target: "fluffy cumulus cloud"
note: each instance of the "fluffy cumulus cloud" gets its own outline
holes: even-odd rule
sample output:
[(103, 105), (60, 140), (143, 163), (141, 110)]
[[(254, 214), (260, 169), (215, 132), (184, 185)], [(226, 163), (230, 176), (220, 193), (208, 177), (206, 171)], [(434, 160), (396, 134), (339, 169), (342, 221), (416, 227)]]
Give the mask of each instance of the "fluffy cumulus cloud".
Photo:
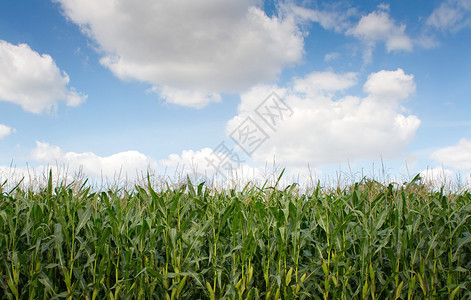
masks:
[(5, 101), (14, 103), (19, 105), (26, 111), (39, 114), (39, 113), (51, 111), (56, 108), (58, 102), (64, 102), (69, 106), (76, 106), (84, 102), (87, 96), (78, 92), (73, 88), (68, 88), (69, 80), (69, 76), (58, 68), (51, 56), (44, 54), (40, 54), (33, 50), (26, 44), (14, 45), (0, 39), (0, 101)]
[(150, 0), (129, 1), (113, 0), (104, 1), (86, 0), (54, 0), (59, 3), (65, 16), (80, 26), (82, 30), (98, 44), (102, 54), (101, 63), (122, 79), (134, 79), (150, 83), (157, 88), (153, 90), (161, 92), (163, 98), (175, 103), (197, 107), (221, 99), (214, 93), (227, 92), (237, 92), (264, 81), (274, 79), (285, 66), (299, 62), (303, 53), (303, 37), (293, 17), (287, 16), (267, 16), (259, 5), (261, 1), (253, 0), (154, 1)]
[[(396, 157), (403, 154), (406, 146), (414, 137), (421, 121), (415, 116), (406, 114), (402, 102), (414, 92), (415, 88), (413, 77), (400, 69), (393, 71), (381, 71), (370, 75), (363, 86), (367, 96), (363, 98), (346, 94), (348, 89), (358, 83), (356, 74), (352, 73), (337, 74), (331, 71), (312, 73), (303, 78), (294, 79), (291, 85), (286, 87), (270, 86), (256, 86), (242, 96), (238, 115), (227, 123), (227, 133), (243, 146), (250, 147), (258, 147), (251, 154), (254, 160), (258, 162), (271, 161), (275, 158), (290, 167), (306, 167), (308, 163), (312, 168), (327, 163), (340, 163), (350, 160), (365, 158), (377, 159), (381, 155), (386, 158)], [(273, 91), (285, 102), (276, 104), (276, 100), (265, 100)], [(250, 116), (253, 122), (248, 124), (246, 118)], [(258, 124), (258, 130), (252, 123)]]
[(14, 128), (13, 130), (12, 128), (2, 124), (0, 124), (0, 140), (10, 135), (10, 134), (14, 132)]
[(413, 75), (409, 75), (404, 73), (403, 69), (398, 69), (395, 71), (387, 71), (383, 70), (376, 73), (373, 73), (369, 76), (367, 81), (364, 86), (364, 91), (368, 93), (373, 97), (380, 99), (387, 99), (385, 100), (394, 99), (405, 99), (414, 92), (416, 87), (413, 79)]
[(434, 28), (441, 30), (448, 30), (446, 31), (456, 32), (466, 27), (471, 27), (471, 2), (468, 0), (446, 0), (436, 9), (432, 13), (427, 20), (426, 24)]
[(158, 165), (153, 159), (137, 151), (130, 151), (117, 153), (109, 156), (103, 157), (97, 155), (91, 152), (78, 153), (74, 152), (64, 152), (60, 147), (51, 145), (43, 142), (36, 142), (36, 146), (31, 153), (31, 157), (35, 162), (46, 163), (52, 165), (64, 165), (68, 168), (75, 171), (81, 170), (87, 176), (94, 178), (100, 178), (102, 177), (111, 179), (121, 177), (134, 178), (138, 175), (142, 175), (149, 169), (155, 169)]
[(358, 23), (353, 27), (346, 31), (346, 35), (351, 35), (363, 41), (365, 44), (364, 60), (367, 62), (371, 62), (372, 52), (377, 42), (384, 42), (388, 52), (400, 50), (411, 51), (413, 47), (412, 41), (406, 33), (405, 34), (406, 25), (404, 24), (397, 25), (393, 19), (392, 20), (387, 10), (388, 7), (380, 7), (379, 10), (371, 12), (367, 15), (362, 17)]
[(220, 145), (213, 149), (209, 148), (204, 148), (198, 151), (189, 150), (185, 150), (180, 154), (172, 154), (166, 159), (162, 159), (159, 163), (167, 169), (176, 173), (174, 177), (179, 177), (188, 175), (192, 178), (199, 180), (205, 179), (208, 180), (223, 180), (234, 177), (237, 175), (248, 180), (258, 173), (258, 170), (251, 167), (243, 160), (239, 154), (235, 152), (222, 142)]
[[(209, 148), (204, 148), (198, 151), (189, 150), (185, 150), (180, 154), (173, 154), (169, 155), (167, 159), (160, 160), (160, 164), (173, 171), (178, 172), (188, 173), (203, 174), (211, 176), (218, 170), (211, 167), (208, 162), (208, 158), (209, 160), (213, 154), (213, 150)], [(225, 155), (220, 153), (222, 160), (226, 160), (229, 158)]]
[(436, 167), (434, 168), (429, 168), (420, 172), (420, 175), (425, 182), (431, 183), (437, 186), (445, 186), (454, 180), (454, 173), (452, 170), (446, 169), (442, 167)]
[[(161, 167), (165, 167), (167, 178), (186, 181), (187, 177), (194, 183), (198, 183), (204, 181), (210, 185), (231, 187), (230, 186), (244, 187), (249, 182), (262, 184), (266, 181), (270, 184), (275, 184), (282, 170), (281, 166), (275, 164), (253, 165), (246, 156), (235, 148), (231, 143), (227, 141), (222, 143), (213, 149), (205, 148), (197, 151), (189, 150), (185, 150), (180, 154), (170, 154), (167, 159), (163, 159), (158, 162)], [(280, 184), (285, 186), (293, 182), (297, 182), (301, 173), (305, 174), (309, 170), (305, 168), (300, 169), (296, 168), (291, 168), (284, 173), (284, 179)], [(316, 169), (310, 170), (315, 173), (308, 179), (311, 179), (322, 172)], [(307, 177), (303, 177), (301, 181), (305, 182)]]
[(471, 140), (464, 138), (459, 141), (457, 145), (446, 147), (438, 150), (432, 153), (431, 157), (439, 162), (444, 165), (450, 167), (460, 170), (471, 170)]

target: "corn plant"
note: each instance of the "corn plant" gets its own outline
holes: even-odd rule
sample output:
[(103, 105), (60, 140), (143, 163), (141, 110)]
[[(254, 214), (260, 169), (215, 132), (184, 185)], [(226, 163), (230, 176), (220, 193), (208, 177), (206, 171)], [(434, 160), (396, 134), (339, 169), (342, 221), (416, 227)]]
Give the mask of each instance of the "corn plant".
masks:
[(282, 189), (277, 186), (246, 186), (240, 189), (218, 190), (189, 182), (178, 187), (157, 188), (148, 180), (147, 184), (129, 189), (95, 191), (85, 183), (53, 186), (51, 172), (47, 185), (40, 189), (23, 189), (20, 183), (7, 191), (5, 180), (0, 186), (0, 299), (308, 299), (471, 299), (471, 193), (436, 191), (421, 182), (418, 176), (406, 184), (387, 184), (365, 179), (350, 186), (326, 189), (318, 185), (310, 192), (301, 193), (295, 184)]

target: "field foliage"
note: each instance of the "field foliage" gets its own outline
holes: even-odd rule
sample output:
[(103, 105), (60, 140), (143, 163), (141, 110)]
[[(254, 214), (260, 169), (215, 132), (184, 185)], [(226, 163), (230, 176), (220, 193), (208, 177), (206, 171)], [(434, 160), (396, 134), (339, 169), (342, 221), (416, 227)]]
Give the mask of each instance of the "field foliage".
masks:
[(19, 187), (5, 190), (6, 182), (0, 187), (0, 299), (260, 299), (471, 299), (471, 195), (470, 191), (450, 192), (430, 189), (416, 177), (411, 182), (402, 184), (384, 184), (366, 179), (345, 188), (323, 189), (320, 185), (308, 192), (300, 192), (295, 184), (284, 188), (248, 185), (239, 189), (219, 190), (189, 183), (176, 187), (156, 188), (150, 183), (129, 189), (119, 189), (96, 192), (86, 185), (53, 185), (51, 173), (47, 186), (35, 191)]

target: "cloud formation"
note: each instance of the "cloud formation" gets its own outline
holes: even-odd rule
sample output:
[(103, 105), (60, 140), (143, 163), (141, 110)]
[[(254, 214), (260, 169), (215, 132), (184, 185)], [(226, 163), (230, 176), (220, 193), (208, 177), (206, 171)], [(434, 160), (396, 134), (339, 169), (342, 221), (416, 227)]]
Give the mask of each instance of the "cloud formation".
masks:
[(404, 99), (411, 95), (415, 90), (416, 86), (413, 79), (414, 79), (413, 75), (405, 74), (403, 70), (399, 68), (395, 71), (389, 71), (383, 70), (376, 73), (373, 73), (368, 76), (368, 79), (364, 86), (364, 91), (368, 93), (373, 97), (380, 99), (391, 100), (400, 99)]
[(471, 170), (471, 139), (462, 138), (456, 145), (443, 148), (436, 151), (431, 154), (431, 158), (435, 159), (442, 164), (446, 166), (454, 168), (458, 170)]
[(198, 174), (207, 178), (216, 178), (223, 179), (233, 177), (238, 172), (246, 173), (250, 170), (255, 170), (249, 166), (246, 161), (241, 158), (237, 152), (231, 152), (233, 150), (225, 147), (230, 146), (223, 143), (213, 149), (205, 148), (197, 151), (189, 150), (185, 150), (180, 154), (172, 154), (166, 159), (161, 159), (159, 164), (170, 170), (184, 174)]
[[(189, 150), (185, 150), (180, 154), (170, 154), (167, 159), (162, 159), (159, 163), (166, 168), (177, 171), (180, 170), (184, 171), (184, 173), (194, 173), (207, 174), (212, 177), (217, 170), (208, 165), (208, 159), (212, 156), (213, 150), (209, 148), (204, 148), (198, 151)], [(223, 160), (228, 158), (222, 153)]]
[[(385, 44), (387, 52), (398, 51), (412, 51), (414, 42), (405, 32), (406, 24), (396, 24), (395, 20), (389, 15), (389, 5), (383, 4), (379, 4), (376, 10), (360, 17), (358, 23), (353, 20), (360, 16), (356, 8), (346, 7), (339, 8), (340, 4), (334, 4), (328, 5), (328, 9), (321, 10), (302, 7), (289, 2), (289, 4), (282, 5), (284, 10), (295, 16), (300, 24), (304, 23), (307, 21), (318, 23), (322, 28), (354, 37), (361, 41), (364, 45), (364, 49), (363, 58), (366, 63), (371, 63), (372, 59), (373, 51), (377, 43), (381, 42)], [(334, 55), (329, 54), (325, 56), (325, 62), (335, 58), (337, 54), (333, 53)]]
[(73, 152), (64, 152), (60, 147), (51, 145), (47, 143), (37, 141), (36, 146), (31, 153), (31, 157), (35, 162), (46, 163), (52, 165), (64, 165), (75, 171), (82, 170), (85, 175), (95, 178), (100, 178), (102, 177), (111, 179), (121, 175), (122, 177), (135, 178), (137, 174), (145, 173), (149, 168), (154, 169), (157, 167), (157, 163), (151, 158), (137, 151), (131, 151), (121, 152), (108, 156), (102, 157), (90, 152), (79, 153)]
[[(179, 178), (185, 182), (187, 175), (193, 183), (198, 183), (204, 181), (209, 185), (213, 184), (226, 187), (237, 186), (242, 187), (249, 183), (264, 183), (267, 179), (269, 184), (274, 184), (282, 169), (270, 165), (254, 166), (247, 161), (247, 157), (244, 156), (229, 144), (222, 143), (213, 149), (205, 148), (197, 151), (189, 150), (185, 150), (180, 154), (170, 154), (167, 159), (163, 159), (159, 161), (159, 165), (165, 167), (167, 175), (171, 179)], [(292, 183), (290, 176), (299, 175), (299, 173), (295, 173), (297, 169), (290, 168), (289, 172), (285, 172), (284, 177), (288, 181), (283, 181), (284, 186)], [(224, 149), (227, 145), (228, 149)], [(234, 155), (238, 156), (236, 159)], [(320, 170), (313, 170), (318, 172)]]
[[(253, 159), (260, 163), (271, 161), (275, 158), (290, 167), (306, 167), (308, 163), (315, 167), (321, 164), (332, 163), (338, 164), (350, 160), (366, 158), (377, 158), (381, 155), (385, 158), (398, 157), (404, 153), (406, 145), (413, 139), (420, 124), (418, 117), (405, 114), (401, 102), (415, 91), (413, 76), (404, 73), (401, 68), (394, 71), (381, 71), (370, 75), (364, 85), (364, 90), (369, 94), (363, 98), (345, 94), (347, 89), (357, 84), (356, 73), (337, 74), (332, 72), (315, 72), (303, 78), (295, 79), (289, 87), (267, 86), (257, 86), (242, 95), (238, 115), (228, 122), (226, 131), (229, 135), (237, 129), (247, 116), (252, 116), (269, 137), (252, 155)], [(258, 106), (274, 90), (293, 111), (292, 115), (279, 121), (275, 129), (269, 128), (254, 113)]]
[(403, 50), (404, 51), (411, 51), (413, 48), (413, 42), (405, 32), (406, 26), (405, 24), (396, 25), (395, 21), (390, 17), (388, 12), (384, 8), (380, 9), (372, 12), (367, 15), (362, 17), (358, 23), (353, 27), (346, 31), (346, 35), (351, 35), (359, 39), (365, 43), (364, 61), (368, 63), (371, 62), (373, 49), (378, 42), (384, 42), (386, 46), (387, 52)]
[[(151, 83), (162, 97), (173, 103), (198, 107), (213, 101), (220, 101), (217, 92), (239, 92), (261, 82), (275, 79), (282, 69), (301, 60), (303, 53), (303, 37), (294, 19), (289, 16), (267, 16), (256, 0), (243, 0), (163, 1), (143, 0), (131, 2), (113, 0), (105, 1), (85, 0), (54, 0), (60, 4), (65, 16), (75, 23), (98, 44), (102, 55), (101, 64), (110, 69), (114, 75), (122, 79), (133, 79)], [(175, 99), (174, 95), (186, 95)]]
[(453, 180), (454, 172), (448, 169), (444, 169), (443, 167), (437, 167), (433, 168), (428, 168), (420, 172), (420, 175), (425, 182), (429, 182), (435, 184), (436, 186), (440, 186), (445, 185), (451, 181)]
[(303, 78), (299, 78), (294, 81), (294, 88), (297, 92), (301, 92), (305, 94), (317, 94), (320, 92), (328, 92), (341, 91), (349, 88), (353, 86), (357, 83), (357, 73), (351, 72), (346, 73), (342, 74), (338, 74), (332, 71), (327, 71), (325, 72), (313, 72), (309, 74)]
[(426, 24), (434, 28), (445, 31), (456, 32), (466, 27), (471, 27), (471, 2), (468, 0), (446, 0), (436, 9), (432, 13), (427, 19)]
[(70, 80), (68, 75), (57, 67), (52, 57), (46, 54), (41, 55), (32, 49), (26, 44), (14, 45), (0, 39), (0, 101), (5, 101), (18, 104), (26, 111), (38, 114), (53, 111), (59, 102), (64, 102), (69, 106), (77, 106), (86, 100), (87, 96), (78, 92), (73, 88), (68, 86)]
[(0, 124), (0, 140), (10, 135), (10, 134), (14, 132), (14, 128), (13, 130), (12, 128), (2, 124)]
[(177, 104), (190, 107), (198, 108), (202, 108), (212, 102), (221, 102), (221, 96), (217, 93), (207, 93), (199, 91), (194, 91), (178, 89), (172, 88), (168, 86), (163, 86), (161, 89), (152, 89), (159, 93), (161, 97), (169, 103)]
[(325, 54), (324, 59), (325, 62), (327, 62), (335, 60), (339, 58), (340, 56), (341, 55), (337, 52), (332, 52)]
[(317, 23), (326, 30), (332, 30), (336, 32), (343, 32), (351, 26), (349, 18), (357, 13), (356, 9), (351, 8), (343, 9), (339, 9), (336, 4), (331, 5), (326, 9), (321, 10), (317, 9), (306, 8), (301, 6), (296, 5), (293, 3), (289, 2), (286, 4), (280, 4), (283, 10), (291, 14), (297, 18), (301, 24), (303, 22), (309, 21)]

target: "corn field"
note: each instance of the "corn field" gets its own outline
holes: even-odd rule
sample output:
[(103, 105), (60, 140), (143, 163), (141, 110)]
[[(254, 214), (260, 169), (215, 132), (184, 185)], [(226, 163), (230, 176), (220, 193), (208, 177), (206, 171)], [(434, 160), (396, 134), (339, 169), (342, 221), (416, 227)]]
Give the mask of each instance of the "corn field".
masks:
[(240, 189), (218, 190), (188, 183), (176, 188), (156, 189), (151, 183), (128, 190), (120, 189), (94, 192), (85, 183), (77, 188), (67, 185), (53, 186), (51, 173), (47, 186), (37, 191), (16, 187), (5, 191), (6, 180), (0, 188), (0, 299), (314, 299), (471, 299), (471, 192), (439, 192), (422, 184), (418, 176), (408, 183), (388, 185), (366, 179), (345, 188), (325, 189), (319, 186), (308, 192), (301, 193), (295, 184), (284, 188), (248, 185)]

